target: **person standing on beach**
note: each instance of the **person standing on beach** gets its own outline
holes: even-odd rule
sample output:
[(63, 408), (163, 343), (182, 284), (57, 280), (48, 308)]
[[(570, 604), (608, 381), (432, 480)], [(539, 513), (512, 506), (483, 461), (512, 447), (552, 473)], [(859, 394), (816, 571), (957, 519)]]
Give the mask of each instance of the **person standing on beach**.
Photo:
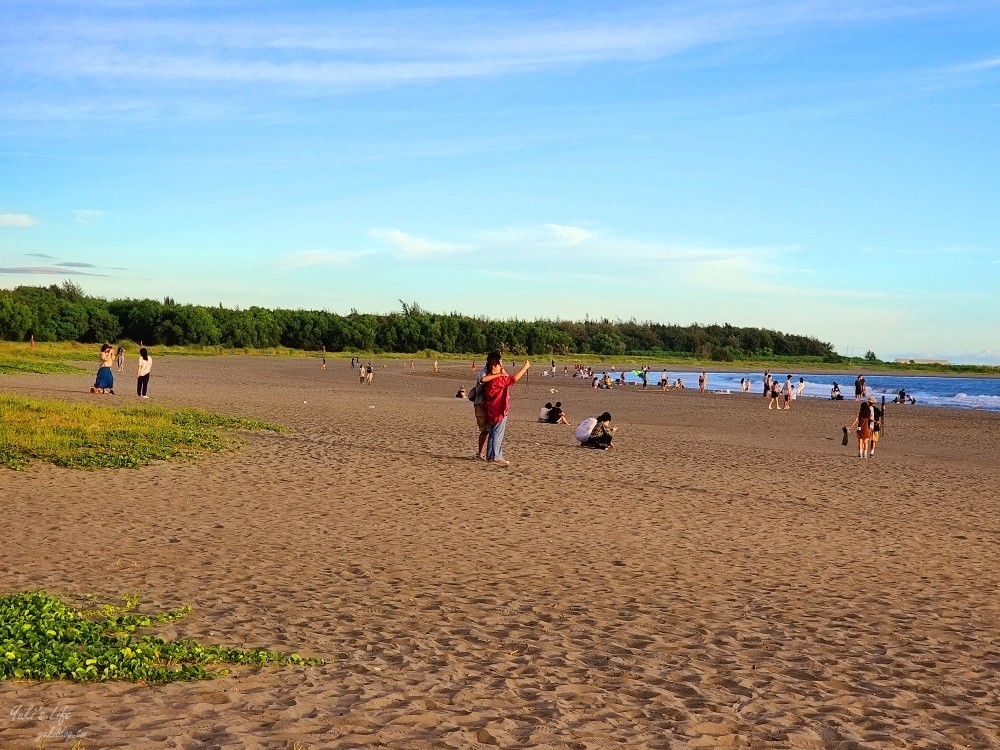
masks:
[(769, 396), (770, 398), (768, 409), (776, 408), (780, 410), (780, 406), (778, 406), (778, 398), (780, 394), (780, 383), (775, 379), (771, 384)]
[(700, 393), (705, 393), (707, 384), (707, 375), (704, 371), (700, 375), (698, 380), (699, 390)]
[(479, 431), (477, 451), (477, 459), (485, 461), (487, 457), (486, 453), (489, 430), (485, 401), (485, 387), (482, 382), (482, 378), (489, 373), (485, 365), (479, 372), (471, 397), (473, 401), (476, 420)]
[(860, 374), (859, 374), (855, 382), (855, 401), (861, 401), (866, 392), (865, 381), (864, 377)]
[(794, 389), (794, 385), (792, 381), (792, 375), (788, 374), (782, 391), (784, 404), (782, 409), (786, 410), (790, 409), (790, 401), (793, 395)]
[(804, 380), (804, 377), (800, 377), (798, 382), (797, 391), (797, 396), (802, 396), (804, 392), (806, 384)]
[(149, 398), (147, 394), (148, 384), (150, 376), (152, 364), (152, 360), (148, 353), (147, 349), (144, 347), (139, 350), (139, 358), (137, 370), (137, 396), (144, 398)]
[(123, 347), (119, 346), (116, 353), (116, 366), (118, 372), (124, 372), (125, 351)]
[(882, 423), (883, 411), (874, 401), (874, 396), (869, 399), (871, 401), (872, 423), (872, 436), (869, 451), (869, 457), (874, 458), (875, 449), (880, 439), (882, 430)]
[(530, 367), (530, 361), (526, 360), (520, 370), (513, 377), (504, 371), (501, 354), (493, 352), (488, 359), (486, 368), (488, 372), (482, 379), (485, 389), (485, 401), (488, 425), (487, 453), (486, 461), (499, 465), (506, 466), (510, 463), (504, 459), (502, 450), (509, 413), (511, 387), (525, 375)]
[(763, 389), (763, 394), (765, 398), (768, 398), (771, 390), (771, 376), (768, 369), (764, 372)]
[[(874, 411), (875, 397), (870, 397), (862, 403), (858, 415), (847, 429), (855, 428), (858, 440), (858, 457), (873, 457), (873, 437), (875, 417)], [(868, 454), (871, 447), (872, 453)]]

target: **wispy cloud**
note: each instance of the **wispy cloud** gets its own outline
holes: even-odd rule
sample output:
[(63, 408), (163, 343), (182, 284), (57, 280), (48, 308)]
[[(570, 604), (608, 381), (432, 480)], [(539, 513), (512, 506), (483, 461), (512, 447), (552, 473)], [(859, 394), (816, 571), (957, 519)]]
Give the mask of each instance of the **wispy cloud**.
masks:
[(103, 211), (90, 209), (80, 209), (75, 211), (74, 212), (74, 222), (82, 224), (88, 224), (103, 218), (107, 213)]
[(994, 69), (995, 68), (1000, 68), (1000, 57), (996, 57), (953, 66), (948, 70), (960, 73)]
[(69, 275), (84, 276), (104, 276), (104, 274), (96, 274), (65, 268), (67, 267), (0, 267), (0, 274), (19, 275), (36, 275), (49, 276), (54, 275), (65, 276)]
[(26, 255), (29, 257), (35, 257), (48, 260), (56, 260), (56, 256), (52, 256), (44, 253), (27, 253)]
[(307, 250), (288, 254), (280, 258), (275, 262), (274, 267), (283, 271), (316, 266), (324, 266), (343, 267), (368, 254), (363, 251), (343, 251)]
[(60, 268), (66, 267), (71, 268), (97, 268), (94, 264), (82, 262), (64, 262), (56, 264)]
[(164, 9), (139, 6), (124, 14), (104, 6), (80, 2), (71, 23), (65, 12), (26, 16), (27, 25), (12, 23), (0, 36), (0, 64), (17, 72), (47, 76), (149, 80), (326, 85), (336, 88), (372, 87), (486, 76), (607, 62), (648, 61), (723, 42), (763, 38), (819, 27), (876, 21), (936, 12), (925, 3), (905, 2), (878, 5), (858, 0), (758, 0), (750, 2), (715, 1), (698, 4), (638, 5), (628, 8), (591, 6), (569, 15), (560, 3), (512, 13), (507, 7), (429, 8), (352, 11), (334, 7), (324, 11), (303, 4), (289, 3), (279, 23), (250, 16), (234, 4), (215, 9), (223, 21), (183, 22)]
[(4, 226), (25, 228), (33, 226), (37, 224), (36, 220), (28, 214), (21, 214), (5, 213), (0, 215), (0, 226)]
[(394, 247), (397, 255), (404, 258), (417, 259), (467, 252), (471, 250), (472, 246), (468, 244), (438, 241), (410, 235), (398, 229), (372, 229), (369, 233), (372, 238), (385, 242)]

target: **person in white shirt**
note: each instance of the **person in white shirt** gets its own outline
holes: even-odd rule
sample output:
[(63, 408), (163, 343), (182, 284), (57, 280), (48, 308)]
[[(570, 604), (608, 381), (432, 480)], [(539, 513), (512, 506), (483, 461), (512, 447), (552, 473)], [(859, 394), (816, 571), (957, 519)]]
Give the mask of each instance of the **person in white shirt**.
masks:
[(147, 394), (148, 383), (152, 365), (152, 360), (148, 353), (147, 349), (144, 347), (139, 350), (139, 356), (137, 372), (137, 395), (142, 398), (149, 398)]

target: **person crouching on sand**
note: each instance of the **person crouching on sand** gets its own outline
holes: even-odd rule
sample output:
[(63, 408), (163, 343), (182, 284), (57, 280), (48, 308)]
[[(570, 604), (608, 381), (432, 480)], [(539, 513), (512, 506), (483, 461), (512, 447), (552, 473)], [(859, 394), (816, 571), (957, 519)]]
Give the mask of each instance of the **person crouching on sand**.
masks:
[(481, 379), (484, 384), (488, 431), (486, 454), (487, 462), (505, 466), (510, 464), (503, 457), (503, 442), (508, 421), (510, 402), (510, 388), (523, 377), (530, 367), (530, 361), (526, 361), (520, 370), (513, 377), (504, 371), (501, 355), (497, 352), (492, 352), (487, 361), (487, 374)]
[(597, 418), (597, 422), (592, 431), (589, 439), (582, 444), (584, 447), (605, 450), (613, 449), (613, 435), (617, 431), (617, 427), (612, 425), (611, 420), (612, 418), (609, 412), (604, 412)]

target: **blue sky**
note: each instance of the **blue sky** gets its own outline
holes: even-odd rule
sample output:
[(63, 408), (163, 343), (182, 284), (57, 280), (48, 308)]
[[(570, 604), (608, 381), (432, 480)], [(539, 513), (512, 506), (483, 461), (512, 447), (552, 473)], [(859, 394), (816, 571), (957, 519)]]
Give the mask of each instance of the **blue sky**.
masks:
[(736, 0), (689, 2), (356, 3), (234, 0), (3, 0), (0, 14), (0, 288), (74, 281), (92, 296), (164, 298), (200, 304), (388, 312), (414, 300), (427, 310), (506, 318), (606, 318), (764, 327), (828, 340), (841, 354), (1000, 359), (1000, 1)]

